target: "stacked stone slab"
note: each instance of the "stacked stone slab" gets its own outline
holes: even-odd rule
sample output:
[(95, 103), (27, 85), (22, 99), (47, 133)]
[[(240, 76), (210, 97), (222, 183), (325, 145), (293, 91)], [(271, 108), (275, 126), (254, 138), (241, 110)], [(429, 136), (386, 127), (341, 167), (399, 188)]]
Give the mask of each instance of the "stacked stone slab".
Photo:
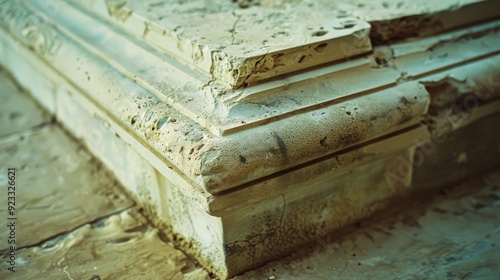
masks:
[[(359, 222), (398, 202), (398, 198), (433, 187), (441, 187), (500, 164), (499, 132), (494, 127), (500, 119), (500, 40), (499, 1), (461, 1), (459, 6), (452, 6), (456, 1), (423, 2), (421, 9), (386, 1), (380, 3), (385, 12), (378, 17), (372, 13), (378, 2), (366, 5), (358, 1), (265, 1), (244, 3), (195, 1), (45, 1), (26, 0), (22, 1), (0, 1), (0, 63), (47, 109), (113, 171), (151, 220), (181, 247), (221, 278), (227, 278), (281, 257), (318, 237)], [(454, 20), (455, 15), (470, 14), (466, 20)]]

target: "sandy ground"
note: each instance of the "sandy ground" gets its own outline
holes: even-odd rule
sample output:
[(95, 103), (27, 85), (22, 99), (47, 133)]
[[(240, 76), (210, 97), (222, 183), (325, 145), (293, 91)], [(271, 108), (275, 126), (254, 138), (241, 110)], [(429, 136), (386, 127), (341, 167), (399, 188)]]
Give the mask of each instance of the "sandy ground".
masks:
[[(1, 190), (6, 193), (8, 184), (7, 168), (15, 166), (17, 183), (16, 196), (16, 272), (9, 271), (9, 229), (4, 226), (0, 228), (0, 248), (2, 255), (0, 279), (210, 279), (209, 274), (188, 256), (178, 250), (144, 219), (139, 209), (121, 190), (114, 177), (103, 167), (74, 139), (70, 137), (25, 94), (21, 92), (2, 75), (0, 79), (0, 164), (1, 168), (0, 181)], [(412, 206), (392, 218), (363, 226), (343, 238), (323, 237), (288, 257), (234, 278), (235, 280), (246, 279), (500, 279), (500, 246), (500, 171), (475, 179), (430, 201), (426, 205)], [(0, 218), (4, 224), (8, 222), (7, 195), (1, 194)]]

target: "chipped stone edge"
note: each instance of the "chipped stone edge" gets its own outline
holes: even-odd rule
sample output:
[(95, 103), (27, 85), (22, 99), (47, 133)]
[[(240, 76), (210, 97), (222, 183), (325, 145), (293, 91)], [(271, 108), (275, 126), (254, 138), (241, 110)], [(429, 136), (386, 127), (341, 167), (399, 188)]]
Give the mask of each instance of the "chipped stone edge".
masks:
[[(50, 28), (50, 24), (41, 20), (51, 32), (45, 35), (43, 42), (53, 45), (57, 41), (58, 50), (50, 53), (42, 52), (48, 47), (36, 45), (38, 37), (26, 37), (18, 33), (23, 44), (27, 44), (57, 70), (71, 76), (71, 81), (88, 100), (101, 110), (102, 118), (116, 126), (115, 130), (123, 132), (123, 138), (135, 138), (134, 142), (140, 143), (141, 150), (149, 150), (148, 154), (154, 154), (148, 160), (158, 162), (155, 166), (161, 170), (165, 170), (165, 166), (160, 166), (160, 162), (182, 174), (186, 174), (185, 179), (200, 187), (186, 187), (186, 193), (197, 193), (206, 199), (203, 189), (209, 192), (216, 192), (274, 173), (287, 167), (293, 166), (294, 162), (304, 162), (303, 154), (309, 159), (316, 155), (302, 150), (303, 143), (313, 139), (301, 140), (297, 137), (293, 145), (288, 144), (289, 140), (279, 131), (296, 129), (282, 126), (280, 122), (271, 123), (263, 129), (261, 144), (253, 157), (252, 165), (242, 165), (238, 175), (234, 176), (231, 165), (236, 164), (241, 165), (241, 158), (238, 154), (242, 140), (252, 150), (247, 133), (253, 134), (251, 130), (226, 137), (216, 137), (207, 133), (171, 108), (164, 106), (160, 114), (165, 114), (178, 121), (169, 124), (171, 133), (169, 138), (159, 137), (158, 133), (152, 132), (147, 125), (140, 124), (130, 125), (129, 115), (119, 109), (136, 104), (133, 97), (122, 93), (138, 92), (145, 97), (151, 95), (132, 81), (123, 81), (119, 87), (110, 88), (109, 85), (115, 82), (103, 82), (107, 79), (118, 79), (120, 74), (57, 31)], [(343, 143), (343, 147), (357, 143), (387, 132), (391, 126), (402, 127), (415, 123), (425, 105), (425, 101), (417, 104), (415, 108), (409, 107), (405, 109), (410, 113), (411, 117), (406, 116), (403, 125), (398, 117), (389, 122), (381, 121), (382, 128), (372, 131), (370, 135), (364, 135), (355, 142)], [(172, 145), (180, 139), (186, 139), (184, 135), (177, 135), (190, 126), (192, 131), (197, 130), (201, 137), (190, 144), (188, 139), (186, 150), (178, 153), (180, 147), (168, 146), (173, 151), (165, 154), (165, 144)], [(66, 62), (71, 58), (85, 60), (89, 71), (76, 71), (76, 66)], [(142, 115), (145, 122), (156, 117), (161, 118), (145, 108), (141, 108), (136, 115)], [(10, 23), (11, 31), (20, 32), (16, 26), (23, 26), (23, 18), (14, 17)], [(334, 127), (339, 124), (335, 118), (323, 119), (327, 127)], [(320, 150), (321, 155), (335, 151), (342, 147), (332, 145), (325, 149)], [(90, 82), (90, 73), (101, 80), (99, 90), (96, 90), (94, 82)], [(303, 151), (301, 156), (288, 156), (286, 151), (293, 151), (299, 149)], [(255, 165), (262, 168), (250, 176), (243, 170), (253, 170)], [(300, 124), (309, 115), (295, 117)], [(229, 161), (221, 161), (220, 155), (230, 157)], [(329, 107), (322, 110), (332, 113), (336, 109)], [(220, 179), (225, 179), (225, 184), (220, 186)], [(319, 144), (324, 135), (315, 141)], [(317, 130), (322, 133), (323, 128), (318, 126)], [(308, 137), (305, 133), (300, 133), (301, 137)], [(177, 133), (175, 127), (181, 128)], [(151, 141), (156, 137), (155, 144)], [(343, 128), (350, 130), (347, 125)], [(308, 150), (315, 150), (313, 146)], [(221, 166), (223, 170), (217, 171)]]
[(405, 40), (416, 37), (427, 36), (463, 27), (469, 25), (497, 18), (500, 16), (500, 2), (495, 0), (486, 0), (461, 6), (457, 9), (438, 11), (432, 14), (423, 14), (408, 16), (387, 20), (367, 19), (370, 23), (372, 27), (370, 36), (374, 45), (381, 45)]
[(88, 11), (101, 17), (136, 37), (141, 38), (150, 44), (198, 69), (207, 75), (233, 89), (244, 87), (274, 77), (296, 71), (366, 53), (371, 51), (371, 42), (369, 37), (370, 25), (364, 21), (359, 19), (348, 17), (343, 20), (356, 23), (351, 34), (324, 40), (315, 40), (308, 45), (296, 46), (291, 48), (273, 51), (260, 50), (261, 55), (244, 56), (233, 52), (222, 45), (200, 45), (188, 39), (180, 37), (172, 30), (168, 30), (156, 23), (129, 9), (124, 1), (107, 1), (107, 11), (103, 10), (105, 6), (99, 3), (75, 3)]

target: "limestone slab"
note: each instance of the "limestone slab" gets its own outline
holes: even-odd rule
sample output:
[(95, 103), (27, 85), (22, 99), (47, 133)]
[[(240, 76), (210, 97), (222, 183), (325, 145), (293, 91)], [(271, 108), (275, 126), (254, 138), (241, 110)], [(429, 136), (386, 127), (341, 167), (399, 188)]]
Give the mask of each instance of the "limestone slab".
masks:
[[(221, 191), (279, 171), (305, 161), (378, 136), (416, 123), (421, 113), (425, 110), (426, 98), (422, 88), (417, 84), (402, 85), (402, 88), (388, 89), (400, 94), (380, 94), (384, 101), (393, 105), (363, 110), (369, 102), (359, 98), (365, 105), (355, 100), (347, 106), (338, 102), (357, 97), (354, 93), (345, 98), (335, 96), (321, 104), (307, 106), (305, 110), (297, 110), (284, 113), (279, 116), (270, 116), (266, 113), (257, 115), (263, 116), (267, 120), (260, 120), (261, 124), (267, 124), (265, 130), (254, 126), (242, 127), (239, 132), (223, 137), (205, 130), (203, 125), (193, 120), (203, 120), (203, 116), (190, 117), (171, 102), (161, 100), (161, 96), (155, 96), (144, 87), (128, 79), (120, 79), (122, 71), (105, 62), (66, 32), (54, 29), (52, 19), (44, 17), (28, 7), (6, 5), (4, 11), (8, 11), (8, 8), (17, 9), (27, 14), (31, 13), (48, 28), (54, 32), (48, 34), (47, 41), (60, 42), (61, 47), (57, 53), (52, 54), (40, 53), (59, 70), (70, 76), (74, 84), (92, 96), (93, 102), (101, 102), (120, 119), (120, 126), (126, 125), (126, 130), (136, 131), (135, 136), (153, 144), (165, 158), (172, 162), (171, 166), (180, 169), (205, 190)], [(350, 139), (339, 145), (332, 143), (322, 147), (320, 142), (325, 136), (333, 141), (342, 136)], [(371, 114), (380, 114), (379, 110), (387, 111), (387, 120), (382, 119), (374, 120), (369, 124), (361, 119), (369, 118)], [(332, 74), (319, 86), (336, 92), (336, 84)], [(343, 119), (355, 122), (363, 132), (361, 137), (352, 137), (354, 124), (342, 125)], [(401, 94), (408, 94), (407, 100), (411, 100), (401, 110), (393, 110), (401, 104)], [(294, 123), (302, 123), (312, 132), (305, 134), (294, 128)], [(253, 143), (261, 143), (251, 155), (245, 155), (243, 149), (252, 149)], [(14, 25), (23, 18), (6, 18), (6, 26)], [(262, 140), (252, 142), (242, 142), (250, 134)], [(326, 135), (323, 127), (338, 127), (339, 131), (332, 129)], [(21, 35), (21, 40), (28, 44), (34, 43), (28, 38)], [(241, 164), (240, 156), (244, 158), (249, 157), (248, 164)], [(284, 142), (290, 154), (285, 153), (280, 141)], [(353, 119), (353, 114), (360, 114), (364, 116), (358, 120)], [(240, 165), (238, 169), (219, 167), (236, 165)], [(325, 99), (324, 88), (317, 93)], [(218, 154), (220, 150), (225, 150), (220, 160)], [(316, 98), (309, 98), (308, 103), (312, 103)], [(75, 63), (66, 63), (70, 57)], [(307, 96), (309, 92), (302, 92), (301, 95)], [(218, 111), (216, 107), (211, 109), (214, 113)], [(95, 87), (96, 79), (99, 83), (99, 87)], [(290, 103), (296, 98), (290, 96)], [(261, 169), (254, 172), (255, 166)], [(366, 88), (370, 84), (361, 84)], [(314, 142), (314, 145), (302, 145)], [(268, 107), (273, 105), (261, 104)], [(311, 115), (317, 116), (311, 119)]]
[(347, 11), (355, 17), (370, 23), (371, 27), (371, 32), (370, 37), (373, 43), (377, 45), (397, 41), (431, 35), (443, 32), (497, 18), (500, 16), (500, 2), (496, 0), (446, 0), (442, 1), (424, 0), (412, 2), (393, 0), (375, 1), (350, 0), (346, 1), (330, 1), (330, 7)]
[(493, 279), (500, 273), (498, 264), (500, 254), (498, 245), (500, 233), (499, 214), (499, 202), (500, 174), (498, 170), (486, 176), (470, 178), (465, 182), (456, 183), (438, 196), (431, 198), (426, 194), (427, 201), (425, 205), (420, 205), (411, 200), (404, 209), (383, 221), (371, 222), (367, 225), (361, 223), (349, 233), (341, 237), (331, 233), (316, 239), (313, 243), (292, 255), (280, 260), (268, 264), (263, 267), (233, 278), (235, 280), (268, 279), (358, 279), (371, 278), (380, 279), (423, 278), (445, 279), (450, 278)]
[(0, 137), (2, 137), (50, 122), (50, 115), (41, 110), (35, 102), (27, 93), (21, 93), (20, 91), (12, 81), (6, 77), (3, 69), (0, 69)]
[[(239, 3), (221, 2), (192, 1), (188, 3), (176, 1), (101, 1), (72, 1), (111, 21), (133, 35), (175, 57), (202, 70), (213, 78), (226, 83), (234, 88), (285, 73), (332, 61), (342, 57), (347, 57), (368, 51), (371, 39), (378, 44), (415, 37), (434, 34), (497, 18), (500, 14), (500, 4), (497, 0), (438, 1), (420, 1), (416, 3), (406, 3), (399, 1), (359, 1), (355, 0), (333, 1), (239, 1)], [(350, 39), (345, 32), (351, 32), (357, 39)], [(365, 23), (371, 24), (370, 38), (366, 37), (369, 26)]]
[[(448, 111), (448, 105), (439, 101), (442, 96), (451, 104), (463, 101), (467, 93), (475, 93), (484, 79), (496, 80), (500, 71), (493, 66), (498, 64), (498, 20), (420, 41), (376, 48), (373, 53), (341, 63), (326, 65), (275, 80), (264, 80), (246, 87), (234, 89), (195, 71), (175, 58), (156, 49), (146, 40), (155, 28), (146, 29), (145, 39), (125, 33), (107, 21), (98, 19), (70, 3), (60, 2), (57, 13), (48, 12), (40, 1), (0, 2), (1, 62), (21, 83), (31, 87), (35, 97), (54, 96), (53, 112), (59, 120), (109, 166), (158, 227), (218, 276), (226, 278), (287, 254), (297, 247), (326, 232), (340, 229), (385, 208), (394, 197), (411, 191), (416, 180), (413, 166), (423, 142), (432, 140), (434, 129), (432, 122), (441, 123), (440, 116)], [(490, 85), (491, 91), (463, 123), (451, 129), (465, 129), (473, 124), (488, 127), (486, 120), (498, 112), (498, 89)], [(110, 1), (113, 14), (128, 22), (138, 18), (134, 13), (119, 13), (125, 5)], [(95, 1), (105, 17), (109, 9), (100, 1)], [(435, 161), (445, 165), (448, 159), (446, 154)], [(478, 169), (481, 163), (476, 159), (470, 171)], [(415, 64), (419, 57), (424, 58), (424, 67)], [(494, 133), (480, 142), (488, 144)], [(15, 53), (17, 61), (11, 59)]]
[(320, 5), (304, 2), (296, 2), (292, 5), (281, 3), (277, 5), (251, 5), (245, 9), (230, 1), (192, 1), (188, 2), (176, 1), (157, 2), (153, 1), (97, 1), (93, 2), (75, 1), (83, 4), (100, 14), (112, 19), (128, 32), (148, 43), (155, 46), (204, 72), (211, 77), (233, 88), (237, 88), (279, 75), (346, 58), (370, 51), (371, 45), (368, 36), (370, 26), (365, 22), (351, 17), (340, 11), (325, 9)]
[[(69, 231), (85, 223), (111, 214), (124, 209), (133, 205), (133, 201), (122, 193), (116, 179), (81, 146), (73, 141), (59, 128), (54, 125), (47, 125), (41, 128), (28, 130), (11, 135), (0, 140), (1, 170), (9, 168), (16, 168), (17, 177), (16, 200), (16, 214), (18, 228), (16, 246), (21, 248), (39, 243), (61, 232)], [(7, 189), (7, 173), (0, 174), (2, 189)], [(1, 208), (0, 213), (3, 219), (7, 217), (6, 208)], [(7, 236), (8, 227), (2, 227), (0, 231), (2, 235)], [(7, 249), (6, 240), (1, 242), (1, 250)], [(6, 195), (1, 195), (3, 204), (7, 206)]]
[(3, 269), (6, 261), (2, 261), (0, 275), (9, 279), (153, 279), (191, 279), (195, 280), (210, 279), (205, 271), (198, 267), (185, 255), (174, 248), (172, 244), (162, 240), (158, 231), (150, 226), (145, 218), (134, 208), (82, 226), (68, 233), (56, 237), (36, 246), (30, 247), (18, 252), (17, 257), (18, 266), (15, 273)]

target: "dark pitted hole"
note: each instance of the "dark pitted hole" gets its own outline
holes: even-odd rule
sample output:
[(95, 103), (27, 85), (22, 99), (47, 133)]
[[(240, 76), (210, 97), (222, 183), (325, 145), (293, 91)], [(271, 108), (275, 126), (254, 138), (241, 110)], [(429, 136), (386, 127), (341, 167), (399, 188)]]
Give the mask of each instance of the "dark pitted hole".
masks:
[(127, 237), (121, 237), (119, 238), (118, 238), (114, 240), (110, 241), (113, 243), (117, 244), (121, 243), (125, 243), (131, 240), (131, 238)]
[(327, 147), (328, 146), (327, 143), (327, 136), (323, 137), (320, 141), (320, 145), (323, 147)]
[(386, 65), (387, 63), (388, 62), (384, 59), (386, 58), (376, 57), (375, 56), (375, 61), (377, 65), (382, 66)]
[(246, 158), (244, 156), (240, 155), (239, 154), (240, 163), (245, 164), (246, 162)]
[(22, 114), (18, 112), (13, 112), (9, 114), (9, 119), (12, 121), (20, 117)]
[(321, 30), (322, 31), (317, 31), (312, 34), (313, 37), (318, 37), (326, 35), (328, 32), (329, 31), (325, 31)]
[(164, 117), (158, 120), (157, 125), (157, 129), (161, 129), (161, 127), (162, 127), (168, 122), (170, 118), (167, 116), (165, 117)]
[(135, 124), (137, 120), (137, 116), (133, 116), (131, 119), (131, 122), (130, 120), (131, 125), (134, 125)]
[(355, 26), (356, 26), (356, 22), (354, 21), (346, 21), (342, 23), (343, 27), (346, 28), (351, 28)]
[(318, 45), (314, 48), (315, 51), (319, 53), (323, 52), (328, 44), (327, 43), (323, 43)]

